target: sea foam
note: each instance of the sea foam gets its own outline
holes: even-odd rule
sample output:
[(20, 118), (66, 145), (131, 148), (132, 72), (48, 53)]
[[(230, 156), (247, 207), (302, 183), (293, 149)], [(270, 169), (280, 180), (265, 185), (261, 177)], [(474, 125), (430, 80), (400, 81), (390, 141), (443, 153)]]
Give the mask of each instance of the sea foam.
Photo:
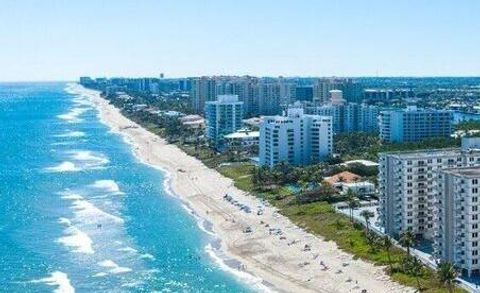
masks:
[(109, 160), (105, 155), (93, 152), (94, 151), (84, 150), (73, 150), (75, 151), (70, 151), (66, 153), (69, 155), (71, 160), (77, 161), (79, 164), (81, 169), (98, 169), (105, 165), (109, 163)]
[(59, 193), (63, 199), (72, 200), (72, 208), (75, 212), (75, 216), (81, 219), (82, 223), (86, 224), (99, 223), (99, 221), (112, 221), (116, 223), (124, 223), (123, 219), (117, 216), (108, 213), (100, 209), (80, 195), (69, 191)]
[(101, 169), (105, 167), (103, 166), (109, 163), (108, 158), (101, 154), (97, 154), (91, 151), (78, 150), (76, 151), (71, 151), (67, 152), (68, 157), (69, 155), (68, 161), (63, 161), (58, 165), (50, 167), (45, 168), (46, 171), (51, 172), (75, 172), (84, 170)]
[(68, 113), (58, 115), (57, 118), (64, 120), (69, 123), (78, 123), (83, 121), (83, 119), (79, 118), (79, 116), (88, 111), (92, 109), (88, 107), (76, 107), (67, 112)]
[(98, 263), (99, 266), (110, 269), (107, 271), (112, 274), (116, 274), (125, 273), (132, 271), (132, 269), (127, 267), (122, 267), (115, 263), (114, 261), (110, 260), (105, 260), (103, 261)]
[(75, 291), (74, 287), (72, 286), (67, 274), (60, 271), (56, 271), (52, 273), (51, 273), (49, 277), (31, 281), (31, 283), (42, 283), (46, 284), (50, 286), (54, 286), (57, 288), (53, 291), (56, 293), (74, 293)]
[(240, 270), (236, 268), (233, 268), (226, 264), (224, 260), (217, 254), (219, 251), (213, 248), (212, 244), (207, 244), (205, 248), (206, 253), (210, 256), (219, 267), (223, 270), (231, 273), (244, 282), (248, 284), (255, 289), (260, 292), (271, 292), (272, 290), (262, 283), (264, 281), (260, 278)]
[(119, 194), (117, 195), (124, 194), (124, 193), (120, 191), (120, 189), (117, 183), (113, 180), (98, 180), (91, 184), (90, 187), (101, 190), (101, 191), (113, 194)]
[(81, 137), (85, 136), (85, 133), (81, 131), (68, 131), (62, 134), (55, 135), (55, 137), (68, 138), (77, 137)]
[(74, 172), (82, 170), (76, 166), (73, 162), (68, 161), (64, 161), (58, 165), (50, 167), (45, 168), (44, 170), (48, 172), (60, 173), (63, 172)]
[(73, 248), (73, 252), (89, 254), (93, 254), (94, 251), (92, 246), (93, 242), (89, 236), (84, 232), (74, 226), (68, 226), (64, 232), (67, 235), (57, 239), (57, 242), (62, 244), (67, 247)]

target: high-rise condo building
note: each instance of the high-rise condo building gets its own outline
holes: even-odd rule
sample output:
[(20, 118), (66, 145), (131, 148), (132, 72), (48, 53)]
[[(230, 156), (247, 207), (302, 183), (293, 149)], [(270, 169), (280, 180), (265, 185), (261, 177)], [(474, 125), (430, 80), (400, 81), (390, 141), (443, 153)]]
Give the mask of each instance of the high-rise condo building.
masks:
[(362, 104), (360, 107), (359, 114), (359, 131), (366, 132), (377, 133), (379, 130), (379, 121), (380, 107), (373, 105)]
[(281, 94), (280, 92), (281, 88), (279, 83), (265, 82), (261, 81), (263, 82), (259, 82), (257, 90), (258, 102), (258, 115), (277, 115), (281, 113)]
[(314, 84), (313, 89), (313, 97), (322, 103), (328, 102), (330, 98), (330, 90), (341, 90), (346, 101), (351, 102), (355, 102), (359, 103), (362, 102), (362, 89), (360, 84), (350, 78), (340, 78), (332, 77), (330, 78), (321, 78), (317, 80)]
[(320, 161), (332, 155), (333, 149), (333, 140), (332, 121), (331, 117), (304, 114), (303, 109), (298, 107), (288, 109), (286, 116), (265, 116), (263, 121), (260, 126), (260, 144), (259, 157), (261, 165), (272, 167), (283, 161), (289, 164), (296, 165), (304, 165)]
[(215, 79), (208, 77), (200, 77), (198, 78), (193, 78), (191, 81), (191, 89), (192, 107), (196, 113), (200, 113), (204, 110), (205, 106), (205, 102), (215, 100), (216, 96), (216, 84)]
[(258, 82), (258, 78), (249, 76), (242, 76), (240, 77), (235, 76), (231, 77), (224, 77), (216, 79), (216, 95), (238, 95), (239, 101), (243, 102), (243, 111), (245, 117), (250, 117), (257, 114), (258, 110), (258, 103), (256, 97), (256, 91)]
[(379, 215), (379, 224), (385, 229), (385, 233), (396, 237), (410, 228), (417, 235), (427, 239), (433, 239), (433, 223), (438, 220), (433, 213), (436, 200), (436, 177), (438, 171), (449, 168), (480, 166), (480, 138), (463, 138), (462, 143), (462, 148), (410, 151), (382, 153), (379, 159), (379, 194), (380, 198)]
[(415, 97), (415, 92), (410, 89), (363, 89), (363, 100), (368, 103), (373, 102), (389, 102), (395, 99), (407, 99)]
[(479, 259), (480, 241), (479, 235), (480, 231), (480, 214), (479, 203), (480, 192), (480, 167), (465, 167), (439, 170), (437, 178), (434, 214), (434, 255), (439, 259), (454, 263), (458, 267), (466, 271), (470, 277), (471, 272), (479, 273), (480, 267)]
[(379, 121), (380, 137), (383, 141), (390, 142), (405, 142), (418, 141), (429, 138), (442, 137), (447, 137), (451, 135), (452, 131), (453, 113), (445, 110), (419, 109), (413, 106), (411, 106), (405, 109), (381, 111)]
[(219, 95), (216, 101), (209, 101), (205, 103), (205, 114), (207, 126), (206, 131), (207, 138), (211, 141), (217, 149), (222, 149), (224, 146), (224, 136), (237, 131), (242, 127), (243, 109), (243, 102), (238, 101), (238, 95)]
[(333, 105), (342, 105), (346, 103), (346, 102), (343, 97), (343, 91), (341, 90), (330, 90), (329, 92), (330, 98), (329, 102)]
[(316, 107), (306, 107), (306, 113), (332, 117), (333, 129), (336, 134), (342, 133), (363, 132), (373, 133), (378, 132), (378, 121), (379, 107), (377, 106), (353, 103), (349, 103), (345, 104), (337, 104), (339, 105), (328, 104)]
[(309, 86), (297, 86), (296, 89), (295, 95), (295, 99), (298, 101), (312, 101), (313, 99), (313, 87)]

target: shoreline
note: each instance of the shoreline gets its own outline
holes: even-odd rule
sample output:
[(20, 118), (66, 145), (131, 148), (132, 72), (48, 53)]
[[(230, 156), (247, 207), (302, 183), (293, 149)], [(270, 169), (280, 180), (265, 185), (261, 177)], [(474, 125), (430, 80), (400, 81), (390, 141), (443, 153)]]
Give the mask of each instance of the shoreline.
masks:
[[(101, 122), (109, 127), (111, 131), (119, 134), (131, 145), (133, 154), (143, 163), (162, 171), (165, 175), (164, 186), (166, 192), (179, 199), (197, 220), (200, 229), (209, 234), (213, 233), (214, 240), (206, 248), (208, 255), (210, 249), (214, 255), (210, 255), (221, 268), (227, 270), (222, 265), (228, 266), (230, 272), (253, 289), (265, 291), (269, 289), (280, 292), (360, 292), (365, 289), (369, 292), (413, 292), (413, 289), (396, 283), (384, 272), (384, 268), (359, 259), (354, 260), (352, 256), (338, 249), (334, 243), (308, 233), (296, 226), (288, 219), (278, 213), (276, 209), (258, 199), (234, 187), (232, 180), (224, 177), (215, 170), (208, 168), (196, 158), (189, 156), (174, 145), (167, 144), (164, 140), (125, 117), (96, 91), (69, 84), (68, 87), (77, 94), (89, 96), (98, 112)], [(243, 212), (222, 197), (227, 193), (255, 211), (258, 206), (264, 211), (263, 215)], [(273, 228), (281, 229), (283, 237), (271, 232), (271, 228), (261, 223), (269, 223)], [(244, 233), (245, 227), (251, 227), (252, 233)], [(319, 263), (326, 264), (323, 268)], [(234, 267), (241, 266), (244, 270)]]

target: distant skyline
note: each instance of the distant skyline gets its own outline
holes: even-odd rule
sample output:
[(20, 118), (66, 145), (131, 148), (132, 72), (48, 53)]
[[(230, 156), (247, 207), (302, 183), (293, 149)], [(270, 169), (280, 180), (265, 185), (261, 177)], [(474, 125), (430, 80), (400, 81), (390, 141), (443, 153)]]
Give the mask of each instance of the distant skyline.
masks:
[(117, 0), (96, 1), (26, 0), (22, 1), (4, 0), (0, 12), (0, 81), (75, 80), (81, 75), (100, 76), (157, 76), (163, 72), (166, 78), (207, 75), (316, 76), (480, 76), (480, 20), (478, 16), (480, 1), (416, 0), (395, 1), (375, 0), (357, 1), (353, 0), (333, 1), (300, 0), (296, 1), (268, 0), (257, 1), (209, 0), (160, 1), (150, 0), (137, 1)]

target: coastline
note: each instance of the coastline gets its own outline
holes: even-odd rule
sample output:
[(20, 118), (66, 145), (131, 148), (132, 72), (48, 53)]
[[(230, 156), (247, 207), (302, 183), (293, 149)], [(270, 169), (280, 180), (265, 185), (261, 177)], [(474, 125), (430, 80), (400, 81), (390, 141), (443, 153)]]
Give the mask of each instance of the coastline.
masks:
[[(369, 292), (414, 292), (412, 288), (405, 287), (390, 280), (383, 267), (376, 266), (363, 260), (354, 260), (352, 256), (338, 249), (335, 243), (325, 241), (320, 237), (309, 234), (278, 213), (276, 209), (234, 187), (232, 180), (224, 177), (214, 170), (208, 168), (195, 158), (189, 156), (174, 145), (167, 144), (164, 140), (143, 128), (125, 117), (96, 91), (74, 85), (70, 87), (75, 93), (88, 96), (98, 111), (101, 122), (109, 126), (112, 131), (120, 134), (131, 147), (134, 154), (140, 161), (164, 172), (165, 176), (164, 184), (166, 192), (177, 197), (185, 204), (185, 208), (198, 219), (199, 228), (219, 239), (207, 248), (207, 252), (221, 267), (228, 266), (238, 278), (259, 291), (271, 290), (281, 292), (360, 292), (365, 289)], [(227, 192), (236, 200), (252, 208), (253, 213), (246, 213), (222, 198)], [(282, 230), (286, 239), (280, 239), (280, 236), (270, 233), (270, 228), (277, 228)], [(263, 215), (255, 215), (256, 207), (262, 205)], [(252, 227), (252, 233), (244, 233), (245, 227)], [(324, 263), (329, 269), (323, 269), (319, 262)], [(267, 223), (272, 227), (265, 227), (260, 221)], [(304, 249), (305, 244), (309, 246), (310, 250)]]

